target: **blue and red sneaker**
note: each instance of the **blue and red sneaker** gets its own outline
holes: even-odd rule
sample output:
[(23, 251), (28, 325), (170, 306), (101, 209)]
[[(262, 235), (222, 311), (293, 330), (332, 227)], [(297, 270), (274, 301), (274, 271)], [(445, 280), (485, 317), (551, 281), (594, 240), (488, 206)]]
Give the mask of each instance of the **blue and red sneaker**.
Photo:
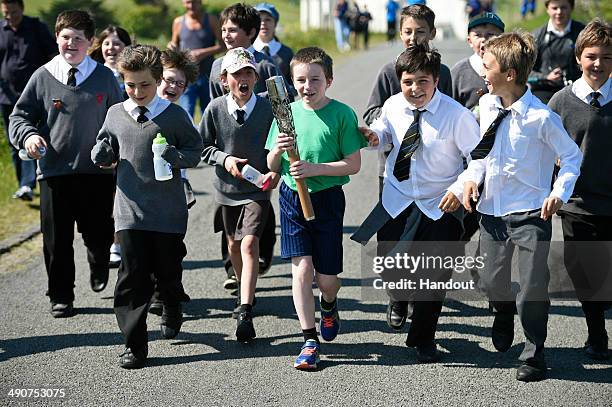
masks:
[(319, 354), (320, 345), (314, 340), (309, 338), (304, 344), (301, 349), (300, 355), (296, 359), (294, 364), (294, 368), (302, 370), (309, 370), (316, 369), (317, 365), (320, 361)]
[[(331, 341), (335, 339), (339, 331), (340, 327), (340, 320), (338, 312), (337, 301), (336, 299), (331, 310), (325, 310), (321, 304), (320, 330), (320, 334), (325, 341)], [(320, 303), (321, 303), (322, 298), (321, 294), (319, 297)]]

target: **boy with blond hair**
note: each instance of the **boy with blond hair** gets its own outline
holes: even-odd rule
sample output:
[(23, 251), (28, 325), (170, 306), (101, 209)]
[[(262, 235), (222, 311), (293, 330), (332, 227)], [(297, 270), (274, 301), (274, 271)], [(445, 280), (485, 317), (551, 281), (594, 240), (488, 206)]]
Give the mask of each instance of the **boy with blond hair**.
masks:
[[(547, 261), (552, 230), (551, 218), (570, 197), (578, 175), (582, 155), (563, 127), (560, 118), (530, 92), (526, 86), (527, 78), (535, 60), (535, 46), (533, 36), (523, 32), (510, 32), (489, 40), (484, 44), (483, 70), (489, 93), (480, 99), (481, 130), (483, 138), (471, 154), (472, 160), (456, 182), (464, 187), (463, 199), (464, 207), (471, 212), (478, 195), (478, 185), (483, 183), (483, 191), (477, 206), (480, 217), (480, 253), (484, 257), (485, 269), (481, 276), (481, 285), (488, 295), (495, 316), (492, 331), (493, 346), (501, 353), (512, 347), (514, 331), (514, 314), (517, 309), (525, 335), (525, 343), (516, 377), (520, 381), (539, 381), (547, 375), (544, 351), (550, 302), (548, 294), (549, 271)], [(521, 289), (515, 300), (511, 290), (511, 260), (516, 245), (519, 251), (519, 271)], [(561, 167), (551, 192), (550, 183), (556, 158), (560, 158)]]

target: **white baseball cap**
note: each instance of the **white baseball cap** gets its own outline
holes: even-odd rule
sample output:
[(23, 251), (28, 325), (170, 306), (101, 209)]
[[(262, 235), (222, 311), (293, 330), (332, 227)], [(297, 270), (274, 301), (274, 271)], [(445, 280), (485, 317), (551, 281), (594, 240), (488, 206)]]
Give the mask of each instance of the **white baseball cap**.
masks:
[(249, 67), (256, 70), (256, 64), (255, 59), (252, 53), (243, 47), (240, 47), (229, 50), (223, 58), (221, 66), (221, 73), (227, 72), (230, 73), (234, 73), (245, 67)]

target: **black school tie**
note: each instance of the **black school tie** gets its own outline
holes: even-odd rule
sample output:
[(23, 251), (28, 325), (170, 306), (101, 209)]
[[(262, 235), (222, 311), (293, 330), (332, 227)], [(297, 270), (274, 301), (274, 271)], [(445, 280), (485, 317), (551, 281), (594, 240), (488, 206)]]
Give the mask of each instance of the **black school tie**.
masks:
[(75, 87), (76, 85), (76, 74), (78, 71), (78, 69), (76, 68), (70, 68), (68, 72), (67, 85), (70, 86)]
[(262, 48), (262, 52), (266, 55), (268, 56), (272, 55), (270, 53), (270, 49), (268, 45), (266, 45)]
[(414, 118), (404, 137), (400, 146), (400, 150), (396, 159), (393, 172), (394, 175), (400, 182), (409, 178), (410, 170), (411, 157), (419, 146), (421, 137), (419, 130), (419, 121), (420, 115), (426, 110), (420, 111), (416, 109), (412, 111)]
[(499, 109), (499, 112), (495, 120), (494, 120), (486, 131), (481, 141), (480, 142), (471, 153), (471, 159), (482, 159), (486, 157), (490, 152), (493, 147), (495, 140), (497, 130), (499, 126), (503, 120), (510, 112), (510, 110), (503, 109)]
[(236, 110), (237, 120), (238, 124), (242, 125), (245, 121), (245, 116), (246, 112), (244, 110), (238, 109), (240, 110)]
[(147, 113), (149, 110), (144, 106), (138, 106), (139, 114), (137, 118), (137, 122), (140, 123), (144, 123), (148, 121), (149, 120), (147, 116), (144, 114)]
[(601, 108), (601, 105), (598, 99), (601, 95), (601, 93), (599, 92), (594, 92), (590, 94), (592, 98), (590, 104), (590, 105), (596, 108)]

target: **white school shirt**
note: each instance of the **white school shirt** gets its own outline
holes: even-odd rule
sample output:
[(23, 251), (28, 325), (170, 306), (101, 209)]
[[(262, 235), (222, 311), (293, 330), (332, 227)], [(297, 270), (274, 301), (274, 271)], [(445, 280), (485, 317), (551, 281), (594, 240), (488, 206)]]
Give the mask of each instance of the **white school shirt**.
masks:
[[(582, 153), (563, 127), (560, 117), (553, 112), (527, 89), (524, 95), (509, 107), (511, 111), (498, 127), (494, 145), (488, 156), (483, 159), (473, 160), (469, 163), (467, 170), (459, 177), (457, 184), (463, 185), (464, 181), (472, 181), (479, 185), (484, 180), (484, 189), (477, 206), (479, 212), (497, 217), (541, 208), (545, 199), (550, 196), (556, 196), (566, 203), (571, 195), (576, 181), (580, 173)], [(480, 98), (481, 130), (483, 134), (497, 116), (502, 105), (499, 96), (485, 94)], [(557, 158), (560, 158), (561, 168), (551, 191), (550, 187), (554, 164)]]
[(583, 78), (580, 78), (572, 84), (572, 92), (580, 99), (589, 105), (592, 99), (591, 94), (596, 91), (601, 94), (598, 99), (599, 102), (602, 107), (608, 103), (612, 100), (612, 79), (610, 78), (597, 90), (593, 90)]
[[(150, 120), (151, 120), (160, 114), (169, 106), (171, 102), (165, 99), (160, 98), (159, 96), (155, 95), (155, 96), (150, 103), (146, 105), (148, 112), (145, 113), (145, 116)], [(132, 99), (128, 98), (127, 100), (122, 103), (124, 108), (135, 121), (140, 114), (138, 106)]]
[(233, 98), (230, 92), (226, 97), (228, 111), (233, 118), (237, 120), (237, 115), (236, 111), (241, 110), (245, 111), (245, 115), (244, 120), (246, 121), (254, 109), (257, 101), (255, 93), (252, 93), (251, 97), (243, 107), (239, 107), (235, 100)]
[(270, 56), (273, 56), (277, 54), (281, 48), (281, 43), (275, 39), (273, 39), (268, 43), (263, 42), (259, 37), (254, 41), (253, 46), (253, 48), (259, 52), (263, 52), (263, 48), (267, 45), (269, 48), (270, 52)]
[(482, 59), (479, 54), (473, 53), (468, 59), (470, 65), (479, 76), (482, 76), (483, 67), (483, 63)]
[[(50, 72), (50, 74), (63, 84), (66, 84), (68, 79), (68, 73), (72, 66), (66, 62), (64, 58), (60, 55), (57, 55), (43, 66)], [(86, 80), (93, 72), (98, 64), (93, 59), (88, 56), (86, 56), (80, 64), (75, 67), (78, 71), (75, 75), (76, 83), (77, 86)]]
[[(441, 200), (463, 170), (463, 157), (469, 158), (469, 154), (480, 141), (480, 137), (478, 125), (472, 113), (448, 96), (436, 90), (430, 102), (419, 110), (427, 110), (420, 115), (419, 126), (421, 141), (419, 146), (411, 158), (410, 177), (400, 182), (392, 173), (404, 135), (414, 120), (412, 110), (416, 108), (408, 102), (402, 93), (391, 96), (383, 105), (380, 117), (372, 123), (371, 128), (379, 136), (379, 148), (384, 148), (385, 144), (392, 143), (392, 148), (385, 164), (384, 183), (382, 195), (382, 206), (394, 219), (414, 201), (425, 215), (434, 220), (440, 219), (444, 214), (438, 207)], [(457, 186), (451, 191), (462, 200), (463, 186)]]
[(547, 32), (548, 32), (552, 33), (558, 37), (562, 37), (569, 33), (571, 30), (572, 20), (570, 19), (568, 23), (562, 31), (558, 31), (554, 26), (551, 20), (549, 19), (547, 26)]

